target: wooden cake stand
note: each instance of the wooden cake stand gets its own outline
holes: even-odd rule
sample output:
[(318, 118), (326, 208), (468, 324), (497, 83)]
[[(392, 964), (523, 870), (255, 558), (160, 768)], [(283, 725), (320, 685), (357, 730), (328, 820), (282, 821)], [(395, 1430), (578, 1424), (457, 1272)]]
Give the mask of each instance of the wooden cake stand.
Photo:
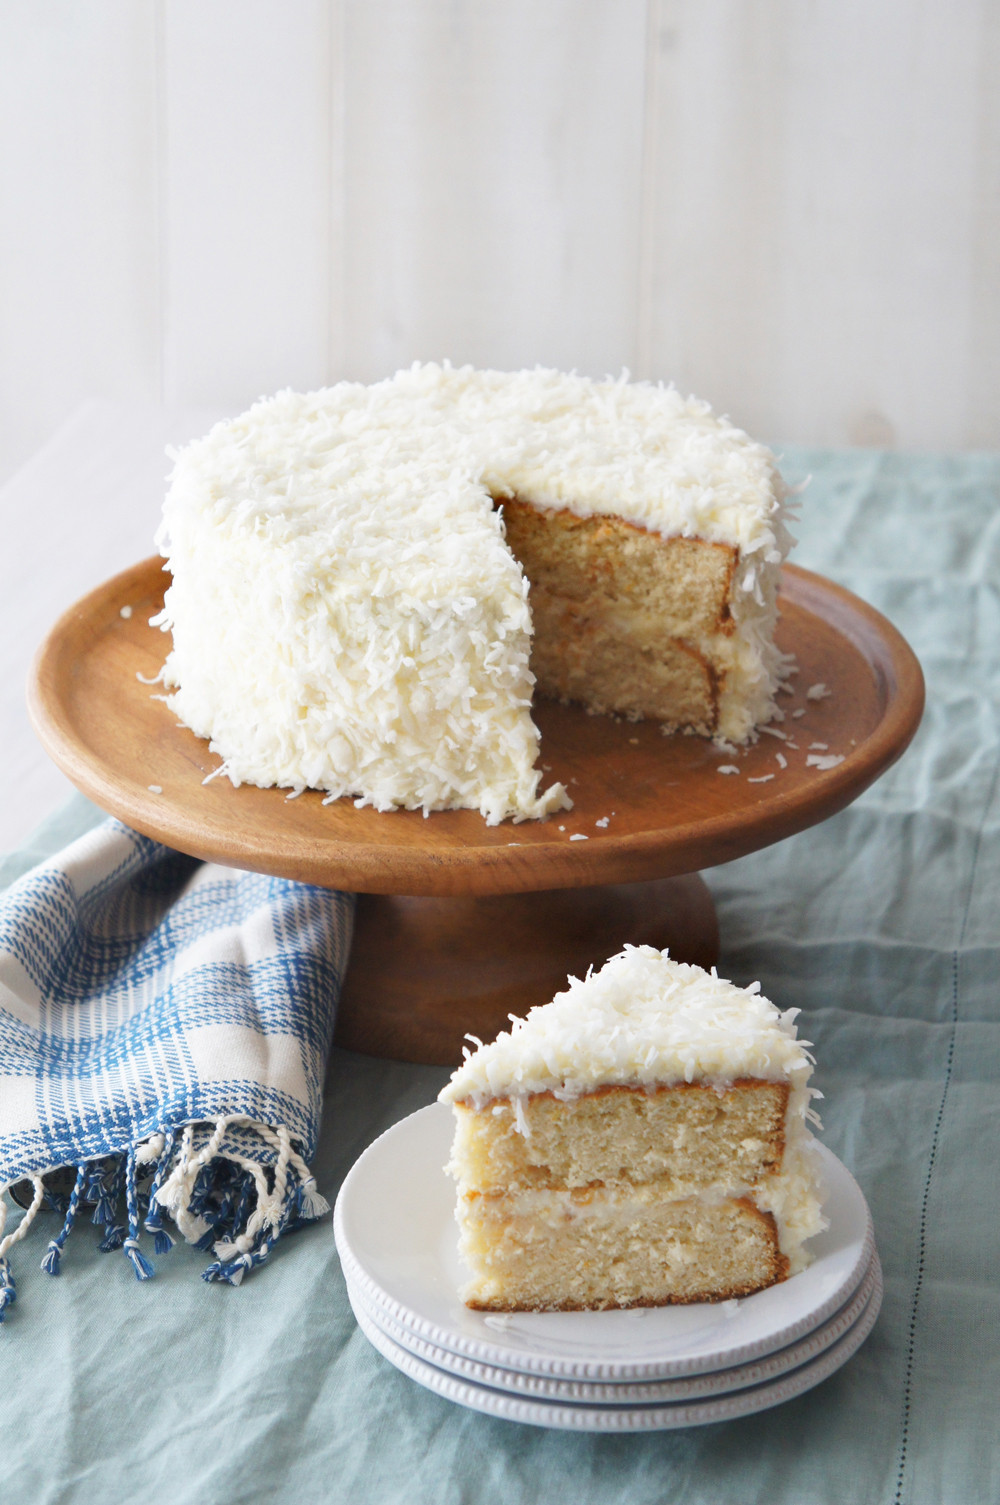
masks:
[(925, 696), (920, 665), (902, 637), (881, 615), (839, 586), (794, 566), (784, 568), (778, 641), (799, 663), (795, 692), (780, 699), (787, 719), (749, 749), (726, 753), (701, 737), (662, 734), (654, 722), (634, 724), (545, 701), (535, 705), (545, 785), (561, 779), (575, 807), (550, 819), (489, 827), (475, 811), (375, 813), (345, 798), (325, 807), (315, 791), (290, 800), (284, 791), (203, 781), (219, 764), (206, 743), (181, 726), (151, 685), (169, 645), (148, 619), (161, 608), (166, 581), (161, 559), (152, 558), (107, 581), (64, 614), (38, 652), (29, 685), (29, 710), (47, 752), (82, 792), (135, 829), (197, 858), (359, 893), (355, 937), (338, 1015), (337, 1043), (375, 1056), (456, 1065), (466, 1031), (490, 1040), (513, 1013), (521, 1014), (630, 942), (669, 946), (672, 956), (709, 966), (717, 957), (718, 931), (712, 899), (696, 870), (745, 855), (824, 820), (850, 803), (902, 754), (919, 724)]

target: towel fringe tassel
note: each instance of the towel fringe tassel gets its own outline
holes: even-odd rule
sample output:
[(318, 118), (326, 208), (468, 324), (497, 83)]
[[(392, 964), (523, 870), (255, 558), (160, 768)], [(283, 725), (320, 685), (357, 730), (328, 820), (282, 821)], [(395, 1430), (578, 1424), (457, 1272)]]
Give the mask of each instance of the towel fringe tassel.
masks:
[(6, 1235), (7, 1205), (2, 1194), (10, 1188), (0, 1188), (0, 1324), (4, 1321), (7, 1311), (16, 1299), (16, 1289), (13, 1272), (8, 1259), (8, 1251), (28, 1233), (43, 1202), (45, 1195), (45, 1187), (42, 1178), (34, 1175), (31, 1179), (33, 1191), (32, 1201), (19, 1223), (10, 1233)]
[[(241, 1116), (223, 1116), (213, 1123), (207, 1139), (197, 1150), (195, 1126), (161, 1132), (117, 1155), (78, 1164), (70, 1199), (49, 1193), (41, 1176), (32, 1176), (33, 1200), (16, 1227), (6, 1234), (7, 1204), (0, 1186), (0, 1324), (16, 1298), (16, 1285), (7, 1252), (29, 1232), (42, 1205), (66, 1208), (62, 1230), (49, 1242), (40, 1268), (58, 1277), (65, 1245), (77, 1221), (81, 1207), (92, 1208), (92, 1222), (105, 1230), (99, 1247), (104, 1253), (123, 1249), (138, 1281), (154, 1278), (155, 1267), (139, 1246), (142, 1231), (152, 1235), (154, 1255), (165, 1255), (176, 1242), (163, 1223), (169, 1217), (183, 1240), (216, 1256), (202, 1273), (203, 1280), (239, 1286), (249, 1272), (266, 1262), (279, 1238), (330, 1213), (330, 1208), (284, 1125), (272, 1128)], [(267, 1158), (251, 1158), (224, 1144), (230, 1128), (249, 1130), (260, 1141)], [(126, 1220), (119, 1222), (122, 1200)]]
[(59, 1234), (49, 1242), (47, 1253), (41, 1262), (41, 1268), (51, 1275), (58, 1276), (60, 1272), (60, 1261), (63, 1247), (73, 1228), (79, 1205), (90, 1170), (85, 1162), (78, 1167), (74, 1185), (69, 1201), (63, 1226)]

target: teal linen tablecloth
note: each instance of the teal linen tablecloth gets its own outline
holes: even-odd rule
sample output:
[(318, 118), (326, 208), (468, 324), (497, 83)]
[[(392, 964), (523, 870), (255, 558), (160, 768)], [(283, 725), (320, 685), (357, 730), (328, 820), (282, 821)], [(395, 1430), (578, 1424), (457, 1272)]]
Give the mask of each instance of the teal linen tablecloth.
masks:
[[(1000, 458), (817, 452), (786, 449), (782, 468), (792, 482), (811, 472), (795, 559), (858, 592), (903, 630), (928, 675), (928, 712), (904, 759), (856, 804), (820, 827), (708, 874), (721, 918), (723, 974), (803, 1011), (802, 1032), (815, 1043), (826, 1142), (854, 1171), (871, 1205), (886, 1279), (885, 1306), (871, 1338), (842, 1371), (805, 1396), (756, 1417), (679, 1432), (616, 1437), (558, 1433), (487, 1418), (452, 1405), (408, 1381), (373, 1350), (353, 1322), (328, 1221), (289, 1240), (266, 1269), (235, 1291), (199, 1280), (202, 1257), (180, 1246), (159, 1262), (156, 1281), (138, 1285), (124, 1260), (103, 1256), (81, 1228), (54, 1280), (19, 1250), (17, 1313), (0, 1332), (0, 1499), (7, 1505), (145, 1498), (176, 1505), (282, 1501), (468, 1505), (481, 1501), (653, 1502), (968, 1505), (1000, 1500), (1000, 1217), (997, 1210), (1000, 1095)], [(330, 1064), (317, 1180), (330, 1201), (357, 1154), (385, 1127), (432, 1099), (448, 1073), (336, 1053)], [(80, 798), (0, 868), (6, 882), (98, 818)]]

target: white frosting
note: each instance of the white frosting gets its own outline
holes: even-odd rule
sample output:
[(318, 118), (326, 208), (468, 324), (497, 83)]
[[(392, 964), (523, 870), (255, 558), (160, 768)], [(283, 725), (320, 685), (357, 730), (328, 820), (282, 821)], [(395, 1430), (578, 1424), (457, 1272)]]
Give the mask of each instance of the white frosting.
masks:
[(538, 371), (511, 374), (424, 364), (370, 387), (349, 382), (312, 394), (281, 393), (215, 429), (178, 455), (158, 541), (174, 576), (159, 625), (173, 630), (174, 644), (162, 674), (175, 713), (218, 752), (232, 782), (323, 789), (379, 809), (477, 807), (489, 822), (542, 815), (571, 804), (560, 784), (539, 795), (538, 735), (530, 716), (530, 614), (527, 583), (506, 545), (493, 499), (519, 494), (538, 504), (588, 515), (611, 512), (652, 530), (731, 544), (739, 549), (729, 666), (720, 702), (720, 734), (742, 740), (772, 712), (780, 661), (771, 641), (778, 565), (790, 542), (782, 517), (783, 488), (769, 453), (701, 403), (660, 387)]
[(656, 948), (629, 946), (584, 980), (570, 978), (568, 988), (546, 1005), (533, 1008), (493, 1042), (470, 1052), (439, 1095), (441, 1102), (467, 1103), (477, 1109), (498, 1098), (513, 1099), (516, 1108), (528, 1095), (548, 1091), (568, 1102), (601, 1086), (705, 1082), (723, 1088), (741, 1077), (789, 1083), (790, 1088), (785, 1127), (785, 1151), (781, 1170), (751, 1192), (759, 1207), (774, 1214), (782, 1252), (789, 1257), (791, 1274), (808, 1262), (803, 1242), (824, 1228), (812, 1139), (805, 1123), (810, 1114), (812, 1060), (793, 1023), (799, 1010), (779, 1011), (754, 985), (744, 990), (696, 966), (675, 962)]
[(470, 1052), (441, 1094), (442, 1101), (472, 1100), (478, 1106), (490, 1099), (551, 1091), (567, 1099), (610, 1084), (644, 1085), (699, 1081), (726, 1084), (742, 1076), (789, 1083), (802, 1092), (813, 1067), (803, 1042), (797, 1040), (796, 1010), (781, 1012), (760, 993), (757, 983), (744, 990), (698, 967), (671, 960), (667, 953), (648, 946), (628, 946), (585, 980), (570, 978), (568, 988), (547, 1005), (535, 1007), (493, 1042)]

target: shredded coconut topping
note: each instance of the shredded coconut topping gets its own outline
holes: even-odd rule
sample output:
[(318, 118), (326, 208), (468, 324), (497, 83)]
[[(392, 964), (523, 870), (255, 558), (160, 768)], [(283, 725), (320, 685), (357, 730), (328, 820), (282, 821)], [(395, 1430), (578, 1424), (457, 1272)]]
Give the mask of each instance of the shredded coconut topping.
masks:
[(722, 1083), (746, 1076), (788, 1081), (803, 1088), (812, 1068), (805, 1043), (797, 1039), (795, 1008), (782, 1013), (761, 994), (757, 983), (744, 990), (696, 966), (670, 960), (667, 953), (649, 946), (629, 946), (584, 980), (570, 978), (567, 988), (546, 1005), (533, 1008), (493, 1042), (469, 1053), (440, 1095), (442, 1102), (472, 1100), (479, 1106), (490, 1098), (522, 1096), (547, 1090), (570, 1099), (604, 1084), (638, 1085), (703, 1080)]

